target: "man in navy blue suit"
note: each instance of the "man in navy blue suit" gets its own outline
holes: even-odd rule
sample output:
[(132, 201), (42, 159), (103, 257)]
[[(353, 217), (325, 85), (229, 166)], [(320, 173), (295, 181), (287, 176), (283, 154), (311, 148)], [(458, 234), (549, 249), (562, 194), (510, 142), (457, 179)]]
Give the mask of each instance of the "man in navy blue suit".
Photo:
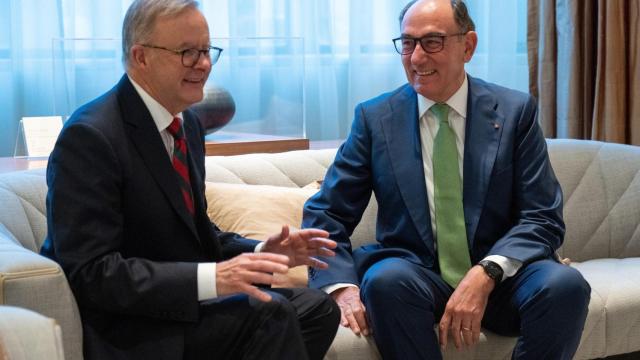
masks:
[(186, 108), (203, 99), (203, 87), (222, 50), (211, 46), (207, 22), (193, 0), (135, 0), (127, 11), (123, 26), (123, 53), (126, 73), (115, 87), (102, 96), (77, 110), (65, 124), (49, 160), (47, 172), (47, 208), (48, 234), (42, 253), (61, 263), (77, 301), (82, 318), (84, 354), (85, 359), (322, 359), (335, 336), (340, 314), (335, 302), (325, 293), (312, 289), (265, 289), (259, 286), (273, 284), (273, 273), (282, 273), (299, 263), (326, 269), (326, 264), (316, 259), (318, 255), (332, 255), (335, 244), (325, 231), (313, 229), (294, 231), (286, 227), (263, 243), (219, 230), (207, 217), (204, 193), (204, 134), (197, 116)]
[[(357, 106), (351, 131), (327, 173), (320, 192), (306, 202), (302, 226), (326, 229), (338, 243), (337, 256), (328, 260), (329, 271), (310, 271), (310, 286), (330, 292), (342, 310), (342, 324), (358, 334), (372, 334), (384, 359), (438, 359), (451, 339), (459, 349), (478, 343), (481, 326), (503, 335), (519, 336), (513, 359), (572, 359), (581, 338), (590, 297), (590, 288), (579, 272), (559, 262), (555, 255), (563, 240), (562, 192), (549, 161), (545, 140), (537, 121), (537, 106), (531, 96), (476, 79), (466, 74), (463, 65), (471, 59), (478, 41), (474, 26), (463, 1), (423, 0), (410, 2), (400, 14), (401, 36), (393, 41), (410, 83)], [(372, 190), (378, 202), (376, 244), (353, 249), (349, 238), (369, 201)]]

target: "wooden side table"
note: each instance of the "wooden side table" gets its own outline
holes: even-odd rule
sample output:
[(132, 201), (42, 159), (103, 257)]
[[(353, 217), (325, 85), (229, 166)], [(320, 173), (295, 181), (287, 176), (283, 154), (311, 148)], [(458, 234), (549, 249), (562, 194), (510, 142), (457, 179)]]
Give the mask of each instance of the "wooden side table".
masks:
[(48, 158), (24, 158), (4, 157), (0, 157), (0, 173), (41, 168), (45, 168), (47, 164)]
[(257, 134), (229, 132), (220, 131), (205, 137), (205, 152), (207, 156), (218, 155), (235, 155), (251, 153), (273, 153), (297, 150), (304, 150), (309, 149), (309, 139)]
[[(219, 155), (233, 155), (262, 152), (265, 153), (274, 153), (296, 150), (337, 148), (344, 140), (315, 141), (311, 142), (307, 139), (282, 137), (265, 135), (219, 132), (217, 136), (207, 136), (205, 144), (206, 156)], [(0, 157), (0, 173), (41, 168), (46, 168), (48, 158), (28, 158)]]

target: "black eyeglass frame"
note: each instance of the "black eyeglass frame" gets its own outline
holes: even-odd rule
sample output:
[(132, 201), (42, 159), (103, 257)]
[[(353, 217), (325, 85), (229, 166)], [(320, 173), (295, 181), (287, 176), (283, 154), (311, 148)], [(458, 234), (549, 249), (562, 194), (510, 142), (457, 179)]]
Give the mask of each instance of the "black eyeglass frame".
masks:
[[(220, 57), (223, 50), (222, 48), (211, 46), (205, 49), (200, 49), (192, 48), (181, 50), (170, 49), (165, 47), (158, 46), (149, 44), (140, 44), (141, 46), (149, 48), (165, 50), (181, 56), (181, 61), (183, 66), (188, 67), (192, 67), (196, 65), (200, 59), (202, 55), (209, 57), (212, 66), (216, 64)], [(188, 62), (189, 61), (185, 62), (185, 59), (191, 59), (192, 63)], [(216, 50), (212, 56), (211, 52), (212, 50)], [(197, 57), (195, 55), (197, 52)]]
[[(408, 36), (401, 36), (397, 38), (392, 39), (393, 44), (396, 51), (401, 55), (407, 55), (412, 54), (415, 50), (418, 41), (425, 52), (430, 54), (437, 53), (443, 50), (445, 45), (445, 39), (449, 37), (460, 36), (465, 35), (469, 32), (460, 32), (462, 33), (448, 34), (432, 34), (417, 38), (412, 37)], [(403, 52), (404, 48), (402, 42), (408, 40), (414, 41), (410, 51)], [(425, 45), (426, 41), (438, 39), (438, 48), (429, 48), (428, 45)]]

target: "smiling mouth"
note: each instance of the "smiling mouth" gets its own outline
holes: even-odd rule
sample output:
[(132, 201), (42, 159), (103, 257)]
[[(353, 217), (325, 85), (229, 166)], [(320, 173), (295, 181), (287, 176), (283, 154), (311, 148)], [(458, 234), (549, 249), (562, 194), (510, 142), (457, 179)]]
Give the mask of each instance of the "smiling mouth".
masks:
[(202, 79), (185, 79), (182, 81), (188, 82), (186, 83), (198, 84), (202, 82)]
[(432, 70), (428, 71), (423, 71), (425, 72), (415, 71), (415, 73), (419, 76), (429, 76), (435, 74), (436, 71), (435, 70)]

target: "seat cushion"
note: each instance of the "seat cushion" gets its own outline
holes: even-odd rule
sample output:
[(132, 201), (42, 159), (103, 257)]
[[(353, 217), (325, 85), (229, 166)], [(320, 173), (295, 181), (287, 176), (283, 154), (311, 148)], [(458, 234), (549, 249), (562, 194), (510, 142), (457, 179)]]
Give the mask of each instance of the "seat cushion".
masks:
[[(626, 259), (597, 259), (571, 265), (581, 272), (592, 288), (589, 310), (582, 337), (575, 359), (592, 359), (640, 350), (640, 311), (640, 274), (640, 258), (628, 258)], [(443, 355), (445, 360), (479, 360), (510, 359), (512, 350), (517, 339), (513, 337), (502, 337), (483, 328), (479, 344), (474, 348), (458, 351), (450, 345)], [(341, 327), (336, 338), (326, 358), (331, 360), (350, 359), (380, 359), (372, 338), (358, 337), (348, 329)]]
[[(597, 259), (571, 264), (581, 272), (592, 288), (591, 300), (588, 323), (585, 327), (581, 345), (581, 352), (591, 347), (596, 348), (593, 344), (602, 342), (603, 349), (591, 353), (596, 357), (608, 356), (640, 350), (640, 298), (640, 257), (620, 259)], [(589, 336), (585, 333), (589, 331), (593, 331)], [(604, 320), (604, 326), (599, 322)]]

